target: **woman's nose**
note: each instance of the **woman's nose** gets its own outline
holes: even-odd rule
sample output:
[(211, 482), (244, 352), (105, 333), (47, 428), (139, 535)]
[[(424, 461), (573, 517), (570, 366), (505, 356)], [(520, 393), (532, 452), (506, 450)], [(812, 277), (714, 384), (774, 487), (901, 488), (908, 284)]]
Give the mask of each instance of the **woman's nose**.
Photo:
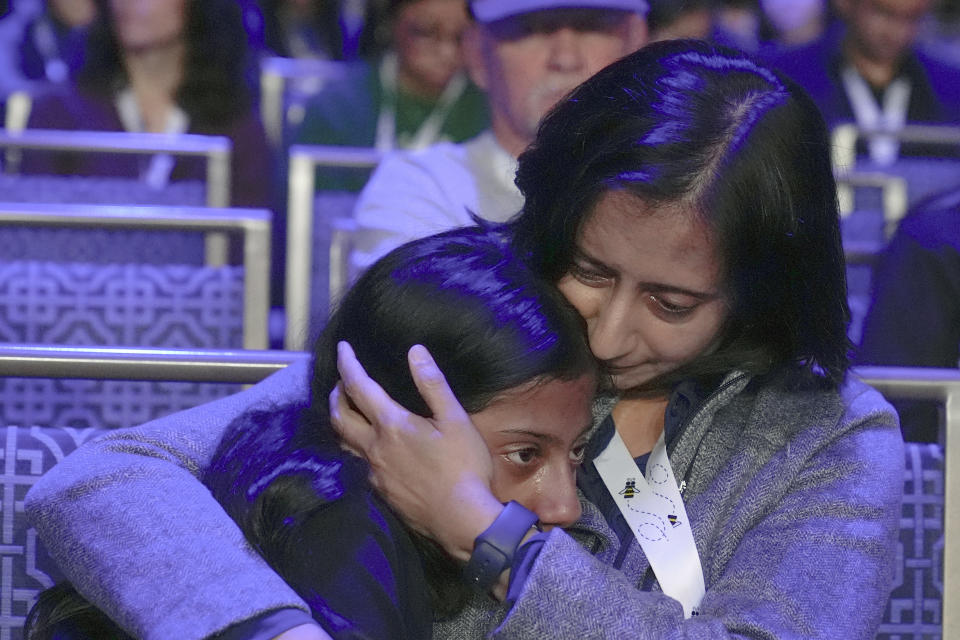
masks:
[(637, 316), (640, 312), (629, 297), (614, 293), (601, 304), (593, 318), (588, 323), (589, 343), (594, 356), (603, 361), (615, 361), (631, 354), (636, 350), (638, 338), (635, 328)]

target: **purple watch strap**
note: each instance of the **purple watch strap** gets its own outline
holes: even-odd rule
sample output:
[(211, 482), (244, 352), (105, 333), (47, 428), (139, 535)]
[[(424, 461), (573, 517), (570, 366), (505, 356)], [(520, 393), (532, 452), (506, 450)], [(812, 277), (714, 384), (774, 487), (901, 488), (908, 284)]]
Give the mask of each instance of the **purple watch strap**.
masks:
[(503, 571), (511, 565), (515, 552), (529, 529), (536, 525), (538, 518), (536, 514), (514, 501), (510, 501), (489, 527), (475, 539), (473, 552), (464, 572), (465, 580), (483, 590), (490, 589)]

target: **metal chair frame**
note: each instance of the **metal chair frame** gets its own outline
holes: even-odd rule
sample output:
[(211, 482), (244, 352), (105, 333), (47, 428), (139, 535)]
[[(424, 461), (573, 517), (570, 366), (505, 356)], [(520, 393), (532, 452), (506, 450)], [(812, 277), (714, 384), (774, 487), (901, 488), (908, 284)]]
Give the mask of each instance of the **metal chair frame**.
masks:
[(889, 398), (939, 401), (945, 404), (945, 419), (941, 429), (941, 442), (945, 454), (944, 493), (944, 549), (942, 623), (942, 638), (960, 638), (960, 611), (948, 605), (948, 598), (960, 592), (960, 370), (948, 369), (894, 367), (860, 367), (853, 370), (856, 375)]
[(856, 164), (856, 145), (859, 138), (872, 138), (880, 136), (893, 136), (902, 142), (915, 143), (923, 143), (941, 145), (960, 145), (960, 126), (946, 125), (908, 125), (896, 130), (877, 129), (873, 130), (866, 130), (853, 123), (847, 123), (836, 126), (831, 133), (831, 149), (833, 166), (836, 170), (841, 171), (851, 170)]
[(0, 147), (11, 149), (62, 150), (84, 152), (103, 152), (141, 154), (152, 154), (161, 153), (185, 156), (203, 156), (207, 159), (206, 192), (207, 205), (211, 207), (225, 207), (229, 205), (231, 175), (230, 162), (232, 144), (229, 138), (222, 136), (208, 136), (193, 134), (138, 133), (105, 131), (72, 131), (29, 129), (17, 132), (0, 131)]
[[(268, 345), (268, 325), (270, 274), (271, 214), (268, 210), (228, 208), (92, 205), (0, 203), (0, 224), (27, 226), (43, 226), (80, 228), (193, 231), (224, 236), (228, 233), (243, 233), (244, 290), (243, 344), (246, 349), (265, 349)], [(226, 252), (212, 256), (208, 242), (207, 260), (208, 266), (220, 266), (226, 263)]]
[[(295, 145), (290, 148), (287, 214), (287, 242), (285, 300), (286, 323), (284, 345), (288, 349), (303, 349), (310, 315), (311, 275), (313, 256), (313, 233), (316, 168), (321, 167), (373, 168), (378, 164), (383, 153), (373, 148), (308, 145)], [(330, 268), (328, 285), (332, 301), (348, 284), (348, 268), (349, 238), (355, 228), (351, 220), (336, 220), (331, 222), (333, 232), (329, 252)]]
[[(836, 171), (836, 176), (839, 208), (841, 219), (850, 216), (855, 209), (854, 189), (860, 187), (881, 189), (882, 212), (884, 223), (884, 239), (889, 240), (908, 210), (907, 181), (902, 177), (880, 172)], [(872, 263), (882, 250), (885, 243), (878, 243), (866, 241), (844, 242), (844, 250), (848, 263)]]
[(310, 353), (274, 350), (207, 350), (78, 347), (0, 343), (0, 376), (79, 379), (173, 381), (253, 384), (292, 363), (309, 358)]
[(286, 127), (290, 118), (289, 107), (286, 103), (288, 84), (298, 81), (315, 83), (311, 88), (315, 92), (320, 91), (324, 83), (330, 79), (342, 75), (348, 67), (348, 63), (328, 60), (278, 57), (266, 57), (261, 60), (260, 65), (261, 116), (268, 138), (275, 148), (280, 149), (284, 145)]

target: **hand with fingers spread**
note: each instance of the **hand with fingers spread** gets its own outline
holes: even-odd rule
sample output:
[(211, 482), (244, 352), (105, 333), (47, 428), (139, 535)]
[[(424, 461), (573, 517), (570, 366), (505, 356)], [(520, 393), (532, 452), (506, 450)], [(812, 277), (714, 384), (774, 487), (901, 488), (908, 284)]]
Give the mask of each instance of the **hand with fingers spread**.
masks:
[(475, 538), (492, 522), (503, 507), (491, 491), (493, 467), (487, 445), (450, 389), (442, 373), (424, 347), (416, 345), (409, 350), (408, 359), (414, 382), (433, 414), (431, 419), (410, 412), (391, 399), (366, 373), (348, 343), (338, 345), (338, 365), (342, 381), (329, 396), (331, 421), (347, 447), (368, 460), (371, 470), (371, 482), (411, 526), (439, 542), (453, 556), (463, 560), (468, 559)]

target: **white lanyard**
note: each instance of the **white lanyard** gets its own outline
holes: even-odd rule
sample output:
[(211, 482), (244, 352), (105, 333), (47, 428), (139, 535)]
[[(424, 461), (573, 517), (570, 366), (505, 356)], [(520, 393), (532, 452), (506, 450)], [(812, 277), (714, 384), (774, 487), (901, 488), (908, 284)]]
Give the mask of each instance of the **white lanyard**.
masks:
[[(905, 78), (897, 78), (884, 90), (882, 112), (866, 82), (854, 68), (848, 66), (842, 70), (842, 79), (857, 123), (861, 129), (895, 131), (902, 129), (906, 121), (911, 89), (910, 81)], [(875, 136), (867, 143), (871, 160), (882, 166), (892, 164), (897, 158), (899, 151), (899, 143), (895, 136)]]
[(645, 476), (641, 476), (639, 468), (615, 429), (610, 443), (594, 461), (597, 470), (644, 552), (664, 593), (680, 602), (686, 618), (696, 614), (705, 592), (705, 585), (701, 563), (683, 501), (667, 455), (664, 434), (661, 434), (648, 459)]
[(466, 77), (460, 72), (450, 79), (428, 116), (410, 139), (401, 141), (397, 139), (396, 124), (396, 114), (398, 98), (397, 77), (397, 60), (395, 54), (387, 54), (383, 58), (379, 67), (379, 75), (382, 92), (382, 98), (378, 116), (375, 140), (375, 147), (382, 151), (390, 151), (396, 146), (406, 149), (421, 149), (437, 141), (445, 120), (453, 105), (466, 89), (467, 83)]
[[(115, 102), (120, 118), (125, 130), (131, 132), (142, 132), (144, 127), (140, 110), (132, 90), (127, 88), (120, 91), (116, 97)], [(176, 160), (169, 154), (156, 154), (151, 157), (150, 164), (141, 176), (141, 180), (154, 189), (163, 189), (168, 183)], [(178, 134), (185, 133), (189, 126), (189, 118), (185, 112), (175, 105), (169, 112), (164, 133), (171, 134)]]

